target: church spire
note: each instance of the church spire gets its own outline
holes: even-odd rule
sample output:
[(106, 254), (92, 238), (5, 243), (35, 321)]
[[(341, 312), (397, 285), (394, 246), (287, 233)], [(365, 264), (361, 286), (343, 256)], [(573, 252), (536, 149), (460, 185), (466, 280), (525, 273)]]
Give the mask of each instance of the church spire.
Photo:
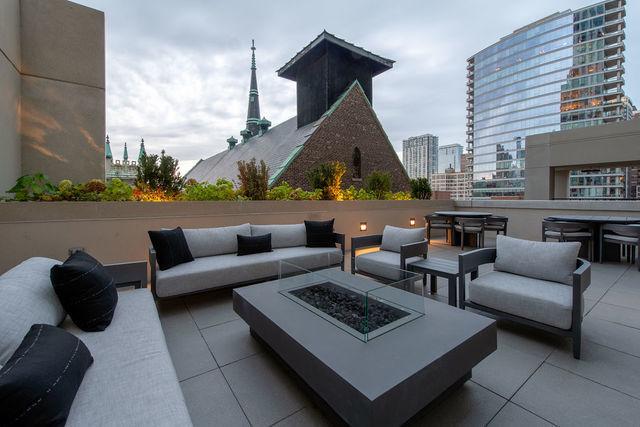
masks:
[(111, 159), (113, 158), (110, 146), (110, 142), (108, 134), (106, 137), (105, 146), (105, 155), (106, 159)]
[(144, 143), (144, 139), (142, 137), (141, 141), (139, 154), (138, 159), (138, 163), (140, 163), (142, 158), (145, 156), (146, 156), (146, 152)]
[(125, 162), (128, 161), (128, 156), (127, 143), (125, 142), (124, 148), (124, 152), (123, 159)]
[(247, 116), (246, 129), (250, 131), (254, 135), (258, 135), (260, 130), (259, 121), (261, 116), (260, 111), (256, 73), (255, 48), (254, 40), (253, 39), (251, 48), (252, 52), (251, 71), (251, 78), (249, 96), (248, 112)]

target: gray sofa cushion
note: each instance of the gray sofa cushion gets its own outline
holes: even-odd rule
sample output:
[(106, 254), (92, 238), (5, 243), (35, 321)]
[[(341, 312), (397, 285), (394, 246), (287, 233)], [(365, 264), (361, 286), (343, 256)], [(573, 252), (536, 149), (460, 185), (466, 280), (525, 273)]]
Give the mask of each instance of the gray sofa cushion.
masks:
[(298, 224), (258, 225), (251, 224), (251, 235), (256, 236), (260, 235), (271, 234), (271, 244), (273, 249), (300, 246), (306, 246), (306, 231), (304, 223)]
[(121, 291), (112, 323), (105, 331), (97, 333), (85, 332), (76, 327), (69, 318), (61, 326), (82, 340), (95, 358), (92, 367), (87, 371), (73, 403), (66, 426), (100, 426), (113, 425), (158, 426), (164, 425), (189, 426), (191, 422), (167, 347), (152, 295), (147, 289)]
[(339, 248), (322, 248), (292, 247), (290, 248), (279, 248), (270, 252), (255, 254), (239, 257), (235, 254), (228, 254), (211, 257), (197, 258), (193, 262), (180, 265), (168, 270), (157, 272), (156, 285), (156, 292), (159, 297), (167, 297), (233, 285), (245, 282), (274, 278), (278, 276), (280, 261), (284, 261), (296, 264), (305, 269), (315, 269), (327, 266), (330, 261), (334, 265), (342, 260), (342, 254)]
[(0, 276), (0, 365), (4, 365), (18, 347), (33, 324), (46, 324), (56, 326), (61, 323), (65, 316), (64, 310), (54, 290), (50, 280), (50, 268), (62, 262), (46, 258), (30, 258)]
[(195, 229), (183, 229), (184, 234), (191, 253), (194, 258), (206, 257), (216, 255), (233, 253), (237, 252), (237, 235), (242, 235), (251, 236), (251, 227), (249, 223), (240, 225), (235, 226)]
[(483, 275), (469, 283), (469, 299), (478, 304), (518, 316), (563, 329), (570, 329), (572, 322), (572, 287), (552, 281), (548, 281), (502, 272), (495, 271)]
[(402, 228), (386, 225), (383, 231), (383, 236), (380, 248), (382, 250), (395, 252), (399, 253), (402, 245), (418, 242), (424, 240), (425, 230), (424, 228)]
[(496, 243), (497, 249), (497, 255), (494, 268), (496, 270), (539, 279), (569, 284), (573, 283), (572, 274), (576, 269), (577, 258), (581, 246), (581, 242), (539, 242), (517, 239), (498, 234)]
[[(392, 280), (401, 280), (402, 273), (400, 269), (400, 254), (392, 251), (381, 250), (379, 251), (359, 255), (355, 258), (356, 264), (356, 268), (358, 272), (366, 273)], [(407, 265), (414, 262), (424, 259), (420, 257), (414, 257), (406, 260)]]

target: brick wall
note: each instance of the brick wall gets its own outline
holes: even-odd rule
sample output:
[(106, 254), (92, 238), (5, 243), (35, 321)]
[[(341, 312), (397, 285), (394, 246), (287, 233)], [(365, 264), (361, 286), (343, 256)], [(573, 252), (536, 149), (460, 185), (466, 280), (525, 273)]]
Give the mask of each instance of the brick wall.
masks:
[[(375, 170), (389, 172), (392, 178), (393, 191), (407, 191), (409, 187), (409, 179), (399, 159), (364, 94), (358, 85), (354, 85), (336, 109), (320, 124), (318, 128), (305, 144), (303, 149), (281, 176), (275, 185), (285, 181), (295, 187), (310, 189), (306, 175), (309, 170), (322, 163), (333, 161), (341, 161), (348, 167), (343, 179), (343, 188), (353, 185), (359, 188), (364, 184), (364, 179)], [(361, 180), (354, 179), (353, 154), (357, 146), (361, 152)]]

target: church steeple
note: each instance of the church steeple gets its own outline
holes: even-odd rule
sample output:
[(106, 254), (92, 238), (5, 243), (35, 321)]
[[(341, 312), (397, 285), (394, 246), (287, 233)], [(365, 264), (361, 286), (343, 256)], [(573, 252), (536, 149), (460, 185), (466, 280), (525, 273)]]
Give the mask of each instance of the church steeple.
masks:
[(127, 144), (125, 141), (124, 149), (124, 153), (123, 158), (124, 162), (127, 162), (128, 160), (128, 155)]
[(249, 96), (248, 111), (246, 125), (246, 129), (250, 131), (253, 136), (258, 135), (260, 131), (259, 121), (261, 117), (260, 112), (258, 90), (256, 73), (255, 46), (253, 39), (251, 48), (252, 52), (251, 71), (251, 78)]
[(138, 162), (139, 164), (141, 160), (145, 155), (146, 157), (146, 152), (144, 143), (144, 139), (142, 137), (141, 141), (139, 154), (138, 158)]
[(105, 155), (106, 159), (111, 159), (113, 158), (111, 149), (110, 144), (109, 136), (107, 134), (105, 144)]

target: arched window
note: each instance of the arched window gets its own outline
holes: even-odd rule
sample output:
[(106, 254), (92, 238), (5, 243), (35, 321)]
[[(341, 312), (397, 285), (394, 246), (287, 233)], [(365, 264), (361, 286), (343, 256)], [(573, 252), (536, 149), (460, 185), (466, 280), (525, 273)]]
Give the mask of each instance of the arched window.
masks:
[(361, 170), (361, 152), (359, 148), (357, 147), (356, 146), (353, 152), (353, 178), (360, 179), (361, 179), (362, 175)]

